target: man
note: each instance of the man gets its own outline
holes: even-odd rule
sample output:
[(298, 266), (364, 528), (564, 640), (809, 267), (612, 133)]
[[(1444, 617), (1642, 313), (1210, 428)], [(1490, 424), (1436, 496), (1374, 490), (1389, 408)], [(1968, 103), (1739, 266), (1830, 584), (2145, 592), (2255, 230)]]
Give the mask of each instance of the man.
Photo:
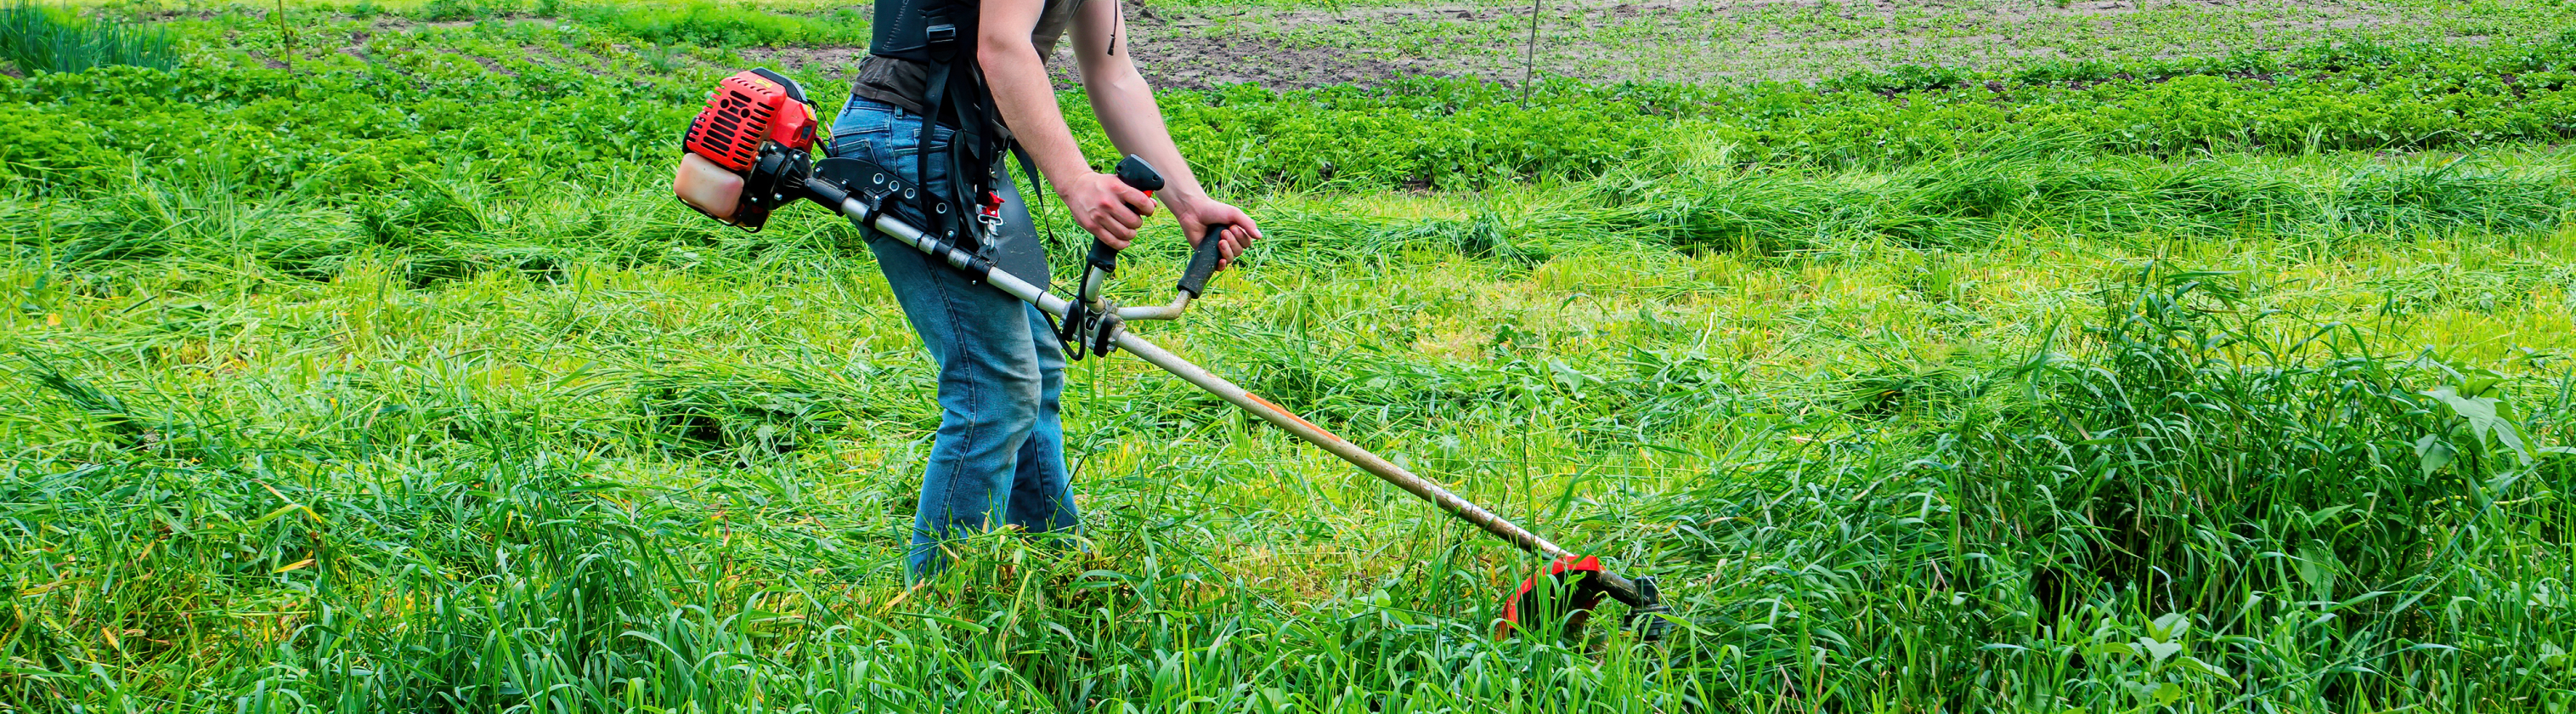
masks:
[[(920, 223), (956, 231), (1003, 269), (1037, 284), (1046, 285), (1045, 260), (1008, 166), (1034, 164), (1080, 226), (1110, 248), (1124, 249), (1156, 207), (1145, 194), (1091, 168), (1063, 119), (1043, 62), (1067, 29), (1092, 107), (1113, 144), (1158, 168), (1168, 183), (1157, 195), (1195, 247), (1210, 225), (1231, 226), (1219, 237), (1228, 264), (1260, 233), (1244, 211), (1206, 196), (1170, 138), (1147, 85), (1131, 61), (1117, 0), (878, 0), (876, 36), (847, 103), (833, 123), (827, 152), (884, 166), (957, 208), (913, 204), (896, 209)], [(1064, 360), (1046, 315), (987, 285), (974, 283), (905, 245), (869, 232), (869, 244), (908, 318), (938, 364), (941, 419), (925, 472), (906, 569), (915, 581), (936, 573), (946, 561), (940, 541), (1005, 523), (1033, 532), (1069, 530), (1079, 523), (1069, 486), (1058, 413)], [(1026, 155), (1016, 162), (1005, 161), (1013, 138)]]

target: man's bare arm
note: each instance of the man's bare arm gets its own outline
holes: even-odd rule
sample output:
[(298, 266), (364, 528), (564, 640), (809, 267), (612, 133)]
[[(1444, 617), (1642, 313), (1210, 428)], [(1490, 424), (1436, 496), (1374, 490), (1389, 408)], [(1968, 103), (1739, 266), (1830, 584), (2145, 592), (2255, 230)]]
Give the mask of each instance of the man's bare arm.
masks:
[(1199, 242), (1204, 226), (1215, 224), (1231, 225), (1223, 255), (1230, 260), (1259, 235), (1256, 225), (1238, 209), (1210, 199), (1174, 143), (1147, 83), (1128, 54), (1130, 41), (1121, 18), (1120, 0), (1086, 0), (1076, 11), (1070, 37), (1090, 103), (1110, 140), (1123, 151), (1139, 155), (1154, 165), (1167, 180), (1167, 187), (1156, 196), (1174, 211), (1192, 244)]
[[(1085, 161), (1064, 120), (1051, 84), (1030, 37), (1043, 8), (1043, 0), (983, 0), (979, 14), (978, 60), (1006, 125), (1065, 203), (1075, 222), (1112, 247), (1123, 249), (1132, 240), (1145, 215), (1153, 213), (1153, 203), (1140, 192), (1121, 183), (1114, 176), (1093, 171)], [(1149, 155), (1148, 160), (1163, 166), (1159, 157)], [(1112, 4), (1103, 0), (1094, 0), (1085, 5)]]

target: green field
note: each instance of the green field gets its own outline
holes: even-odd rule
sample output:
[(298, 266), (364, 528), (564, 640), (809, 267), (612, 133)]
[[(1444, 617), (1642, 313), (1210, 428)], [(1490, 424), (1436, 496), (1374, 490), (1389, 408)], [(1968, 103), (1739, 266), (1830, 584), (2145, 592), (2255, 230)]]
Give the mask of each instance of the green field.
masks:
[[(1491, 638), (1502, 594), (1537, 562), (1131, 358), (1080, 361), (1071, 372), (1065, 429), (1087, 527), (1079, 548), (999, 534), (975, 541), (947, 579), (907, 589), (899, 559), (936, 413), (932, 371), (854, 229), (806, 206), (752, 235), (713, 224), (667, 197), (677, 138), (713, 80), (755, 63), (787, 68), (836, 108), (868, 32), (864, 5), (428, 1), (329, 5), (118, 3), (0, 9), (0, 542), (0, 712), (1187, 711), (1220, 712), (2568, 712), (2576, 708), (2576, 106), (2576, 10), (2561, 2), (1742, 4), (1548, 3), (1528, 55), (1529, 5), (1190, 0), (1129, 13), (1148, 70), (1197, 173), (1261, 218), (1267, 238), (1183, 320), (1139, 332), (1559, 542), (1660, 580), (1680, 622), (1671, 640)], [(1159, 302), (1185, 254), (1170, 223), (1153, 223), (1120, 276), (1122, 302)], [(1095, 161), (1114, 160), (1076, 89), (1062, 97)]]

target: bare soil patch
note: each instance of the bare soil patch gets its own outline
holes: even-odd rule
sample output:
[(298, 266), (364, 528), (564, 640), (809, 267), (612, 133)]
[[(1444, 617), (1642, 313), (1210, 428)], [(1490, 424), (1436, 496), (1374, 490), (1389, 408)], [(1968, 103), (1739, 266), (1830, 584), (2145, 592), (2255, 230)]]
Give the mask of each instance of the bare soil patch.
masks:
[(853, 73), (861, 60), (867, 56), (867, 48), (839, 46), (835, 47), (757, 47), (740, 49), (736, 52), (747, 62), (757, 66), (773, 66), (786, 70), (813, 70), (837, 79), (846, 79)]
[(482, 66), (488, 71), (506, 76), (515, 77), (519, 76), (518, 72), (511, 70), (496, 60), (484, 57), (461, 52), (449, 51), (449, 54), (466, 58), (477, 63)]
[[(2134, 45), (2113, 50), (2125, 56), (2162, 57), (2284, 47), (2323, 39), (2329, 32), (2393, 30), (2424, 19), (2407, 6), (2325, 0), (2071, 0), (1947, 0), (1929, 3), (1888, 0), (1545, 0), (1535, 51), (1537, 74), (1600, 81), (1804, 81), (1907, 64), (1987, 67), (2096, 51), (2101, 37), (2129, 38)], [(1508, 82), (1522, 78), (1530, 4), (1441, 2), (1332, 9), (1176, 8), (1129, 16), (1139, 58), (1158, 85), (1195, 86), (1240, 80), (1284, 87), (1353, 80), (1364, 83), (1411, 75), (1469, 76)], [(2177, 30), (2169, 13), (2203, 13), (2222, 30), (2213, 35)], [(1863, 29), (1884, 20), (1887, 29)]]
[[(1231, 84), (1256, 83), (1266, 87), (1288, 89), (1344, 84), (1375, 85), (1406, 76), (1454, 76), (1436, 61), (1420, 58), (1397, 58), (1386, 52), (1284, 47), (1251, 39), (1176, 37), (1136, 43), (1133, 52), (1140, 71), (1154, 88), (1203, 90)], [(809, 48), (748, 48), (737, 51), (748, 64), (789, 70), (811, 71), (845, 81), (867, 55), (865, 47), (817, 47)], [(1057, 90), (1081, 87), (1080, 73), (1068, 50), (1060, 50), (1047, 65)]]
[[(1406, 56), (1382, 48), (1293, 46), (1259, 38), (1197, 32), (1215, 22), (1205, 13), (1156, 12), (1144, 3), (1128, 3), (1124, 7), (1128, 27), (1136, 34), (1131, 53), (1142, 75), (1156, 88), (1204, 90), (1231, 84), (1254, 83), (1274, 89), (1299, 89), (1333, 85), (1375, 85), (1413, 76), (1463, 76), (1452, 63), (1416, 56)], [(1397, 23), (1430, 19), (1479, 20), (1496, 17), (1496, 13), (1468, 6), (1357, 7), (1339, 15), (1324, 11), (1299, 11), (1282, 14), (1280, 21), (1291, 24), (1336, 24)], [(1058, 89), (1079, 87), (1080, 73), (1067, 49), (1060, 48), (1048, 65)]]
[[(1912, 63), (1997, 69), (2044, 58), (2103, 54), (2164, 58), (2229, 51), (2279, 49), (2346, 32), (2400, 32), (2431, 17), (2410, 6), (2359, 0), (2068, 0), (1933, 0), (1546, 0), (1532, 68), (1523, 63), (1530, 4), (1467, 0), (1307, 9), (1151, 6), (1144, 0), (1125, 2), (1137, 65), (1156, 88), (1202, 89), (1249, 82), (1280, 89), (1379, 84), (1417, 76), (1464, 77), (1515, 83), (1527, 72), (1595, 81), (1807, 81)], [(806, 71), (845, 81), (867, 54), (863, 46), (741, 48), (737, 52), (750, 64)], [(365, 60), (370, 36), (473, 25), (472, 21), (423, 22), (391, 15), (367, 18), (339, 51)], [(1061, 47), (1048, 66), (1058, 88), (1078, 87), (1081, 80), (1068, 48)], [(2206, 13), (2217, 33), (2174, 30), (2176, 13)], [(508, 16), (487, 21), (553, 26), (552, 18)], [(557, 58), (530, 47), (531, 60), (587, 64), (581, 57)], [(495, 72), (509, 72), (488, 58), (472, 58)], [(200, 11), (165, 15), (211, 16)]]
[[(1151, 32), (1148, 28), (1167, 24), (1148, 7), (1127, 5), (1128, 19), (1141, 33), (1130, 51), (1140, 71), (1155, 88), (1204, 90), (1230, 84), (1257, 83), (1266, 87), (1290, 89), (1346, 84), (1373, 85), (1408, 76), (1455, 76), (1439, 61), (1417, 57), (1399, 57), (1385, 50), (1292, 47), (1253, 38), (1214, 37)], [(815, 71), (837, 79), (847, 79), (867, 54), (866, 47), (836, 46), (828, 47), (754, 47), (736, 51), (749, 63), (786, 69)], [(1047, 64), (1057, 89), (1080, 88), (1080, 74), (1068, 43), (1061, 43)]]
[[(1456, 76), (1456, 72), (1429, 58), (1396, 56), (1392, 53), (1328, 48), (1294, 48), (1249, 38), (1165, 37), (1135, 43), (1133, 54), (1141, 73), (1157, 88), (1208, 89), (1227, 84), (1254, 83), (1273, 88), (1308, 88), (1336, 84), (1373, 85), (1411, 76)], [(1050, 64), (1059, 88), (1079, 85), (1079, 74), (1069, 57)]]

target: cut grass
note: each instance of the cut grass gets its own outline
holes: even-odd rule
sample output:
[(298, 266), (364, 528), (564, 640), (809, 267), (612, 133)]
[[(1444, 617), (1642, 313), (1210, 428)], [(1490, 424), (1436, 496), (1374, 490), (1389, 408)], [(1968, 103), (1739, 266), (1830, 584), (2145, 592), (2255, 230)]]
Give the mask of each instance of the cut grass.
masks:
[[(2439, 44), (2319, 46), (2212, 61), (2182, 59), (2090, 64), (2023, 77), (1955, 72), (1854, 76), (1815, 86), (1588, 85), (1554, 80), (1528, 90), (1456, 80), (1277, 92), (1249, 86), (1163, 95), (1162, 109), (1203, 180), (1223, 190), (1429, 188), (1454, 190), (1595, 176), (1625, 167), (1644, 173), (1726, 164), (1781, 164), (1890, 168), (2035, 152), (2188, 156), (2481, 148), (2554, 143), (2576, 134), (2566, 109), (2576, 98), (2560, 68), (2576, 55), (2576, 35), (2463, 49)], [(12, 100), (0, 108), (0, 163), (53, 191), (77, 191), (122, 179), (126, 162), (236, 161), (260, 168), (242, 184), (275, 193), (303, 184), (378, 189), (455, 175), (458, 156), (477, 162), (469, 173), (507, 180), (575, 180), (614, 170), (658, 171), (668, 151), (667, 127), (682, 122), (710, 83), (746, 63), (729, 49), (644, 43), (575, 23), (497, 22), (455, 27), (332, 23), (315, 28), (313, 37), (348, 38), (346, 47), (291, 42), (251, 15), (227, 12), (180, 22), (189, 41), (218, 47), (201, 55), (206, 66), (175, 74), (128, 68), (0, 83)], [(832, 111), (847, 62), (827, 58), (795, 71)], [(1077, 109), (1072, 129), (1093, 155), (1112, 155), (1104, 134)], [(2387, 198), (2461, 194), (2388, 186)], [(2439, 209), (2456, 220), (2486, 209), (2462, 203)], [(770, 49), (752, 53), (784, 58), (799, 50)], [(1942, 224), (1896, 229), (1940, 234)], [(2356, 220), (2415, 220), (2391, 213)]]
[[(453, 194), (479, 235), (558, 250), (556, 271), (483, 270), (419, 285), (406, 272), (416, 246), (357, 247), (327, 282), (269, 269), (230, 238), (312, 221), (291, 204), (199, 223), (158, 254), (65, 261), (42, 240), (22, 243), (1, 284), (25, 301), (0, 336), (14, 359), (5, 422), (17, 467), (0, 484), (24, 633), (0, 646), (51, 673), (112, 661), (122, 676), (18, 678), (11, 697), (196, 709), (568, 706), (954, 708), (1172, 709), (1193, 697), (1327, 712), (1451, 707), (1591, 711), (1858, 704), (1867, 691), (1928, 707), (2128, 708), (2174, 683), (2188, 709), (2340, 710), (2359, 700), (2463, 711), (2558, 696), (2549, 644), (2575, 633), (2563, 607), (2507, 608), (2566, 570), (2564, 456), (2539, 456), (2533, 469), (2420, 391), (2464, 384), (2438, 366), (2373, 356), (2429, 354), (2464, 375), (2495, 368), (2529, 445), (2563, 444), (2573, 234), (2431, 230), (2406, 237), (2327, 221), (2315, 237), (2269, 230), (2198, 234), (2186, 204), (2162, 204), (2161, 238), (2005, 221), (1993, 240), (1927, 248), (1840, 228), (1795, 252), (1681, 254), (1649, 234), (1537, 230), (1555, 217), (1604, 210), (1581, 192), (1525, 189), (1474, 196), (1277, 196), (1260, 209), (1274, 235), (1189, 321), (1153, 330), (1159, 340), (1564, 540), (1664, 576), (1692, 626), (1661, 654), (1616, 644), (1600, 659), (1540, 641), (1489, 642), (1484, 622), (1523, 561), (1410, 499), (1130, 361), (1084, 362), (1068, 392), (1090, 554), (983, 542), (957, 581), (906, 594), (895, 560), (932, 411), (929, 371), (864, 258), (810, 214), (746, 242), (670, 243), (668, 257), (632, 264), (598, 249), (678, 218), (658, 195)], [(2374, 576), (2372, 552), (2423, 552), (2419, 541), (2304, 544), (2378, 513), (2334, 490), (2255, 514), (2200, 512), (2146, 521), (2182, 530), (2096, 534), (2063, 518), (2105, 519), (2072, 480), (2100, 461), (2050, 444), (2125, 450), (2115, 464), (2163, 464), (2119, 487), (2236, 493), (2198, 480), (2267, 468), (2210, 463), (2316, 443), (2422, 470), (2418, 437), (2460, 454), (2422, 483), (2337, 486), (2411, 494), (2438, 558)], [(2560, 159), (2512, 152), (2478, 164), (2315, 157), (2233, 165), (2327, 197), (2356, 176), (2447, 170), (2511, 176)], [(1126, 298), (1166, 282), (1179, 254), (1159, 224), (1125, 272)], [(2273, 523), (2236, 546), (2299, 561), (2140, 548), (2224, 537), (2188, 524)], [(2164, 394), (2260, 420), (2173, 424), (2162, 406), (2104, 401), (2108, 393)], [(2349, 363), (2376, 371), (2367, 415), (2317, 409)], [(74, 240), (31, 219), (93, 208), (19, 200), (9, 233)], [(2115, 652), (2177, 643), (2217, 673)], [(2134, 277), (2152, 259), (2244, 271), (2203, 276)], [(2278, 341), (2339, 321), (2352, 340), (2301, 348)], [(2317, 606), (2390, 590), (2343, 608), (2344, 630), (2312, 629)], [(1792, 176), (1825, 185), (1901, 186), (1902, 175)], [(1478, 254), (1473, 235), (1506, 236), (1543, 255)], [(2148, 565), (2195, 581), (2179, 595), (2136, 580)], [(2411, 614), (2457, 598), (2433, 630)]]

